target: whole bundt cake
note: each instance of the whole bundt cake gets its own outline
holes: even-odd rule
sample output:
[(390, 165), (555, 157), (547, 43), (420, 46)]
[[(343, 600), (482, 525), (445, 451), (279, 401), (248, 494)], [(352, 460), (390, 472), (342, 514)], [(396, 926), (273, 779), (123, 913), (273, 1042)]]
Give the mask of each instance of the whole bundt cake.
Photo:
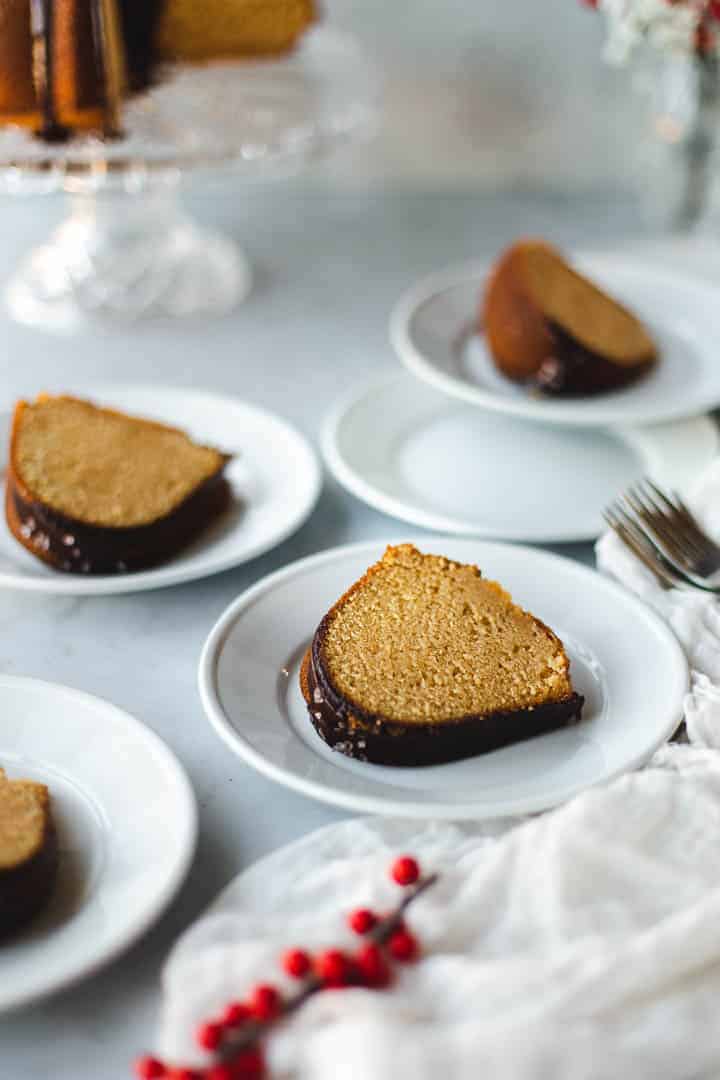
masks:
[(222, 59), (280, 54), (289, 50), (317, 16), (313, 0), (31, 0), (0, 0), (0, 124), (27, 126), (47, 140), (60, 141), (76, 131), (96, 131), (110, 138), (121, 132), (120, 109), (125, 95), (146, 89), (161, 64), (174, 61), (193, 63)]

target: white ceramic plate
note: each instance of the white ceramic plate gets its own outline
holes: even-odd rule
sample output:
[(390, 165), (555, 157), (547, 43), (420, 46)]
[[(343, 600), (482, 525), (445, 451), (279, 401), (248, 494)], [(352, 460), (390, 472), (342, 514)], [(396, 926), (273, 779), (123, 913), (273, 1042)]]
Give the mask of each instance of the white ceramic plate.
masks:
[(340, 483), (362, 501), (397, 518), (425, 528), (456, 534), (539, 542), (577, 541), (595, 538), (602, 530), (602, 510), (624, 489), (645, 474), (671, 488), (685, 489), (718, 452), (718, 427), (706, 417), (641, 428), (583, 431), (536, 424), (454, 402), (411, 376), (403, 373), (357, 387), (331, 413), (323, 426), (322, 445), (327, 464)]
[(716, 286), (662, 265), (632, 261), (621, 255), (577, 256), (576, 265), (634, 311), (645, 322), (658, 344), (662, 355), (656, 369), (635, 385), (606, 394), (566, 400), (538, 396), (502, 376), (495, 367), (481, 337), (475, 329), (480, 300), (488, 274), (488, 263), (472, 264), (452, 269), (425, 279), (403, 296), (392, 314), (390, 328), (391, 341), (402, 361), (413, 373), (444, 392), (484, 408), (549, 423), (578, 426), (658, 423), (700, 414), (720, 405), (720, 371), (716, 344), (720, 334), (720, 292)]
[[(230, 510), (186, 549), (168, 563), (150, 570), (111, 576), (83, 576), (56, 571), (37, 560), (17, 542), (7, 527), (3, 513), (0, 517), (0, 587), (68, 595), (94, 595), (132, 592), (179, 584), (237, 566), (273, 548), (299, 528), (313, 510), (321, 488), (321, 473), (317, 456), (303, 436), (277, 416), (233, 398), (195, 390), (157, 387), (100, 386), (77, 391), (78, 396), (137, 415), (181, 427), (193, 438), (237, 455), (225, 471), (235, 497)], [(0, 461), (5, 468), (10, 419), (9, 412), (0, 418)]]
[(28, 1003), (89, 976), (131, 944), (159, 917), (183, 881), (194, 853), (197, 828), (196, 804), (188, 779), (172, 753), (152, 731), (116, 707), (79, 691), (31, 679), (2, 676), (0, 680), (0, 764), (10, 777), (34, 779), (49, 785), (60, 847), (59, 881), (47, 908), (25, 931), (3, 942), (0, 951), (0, 1012)]
[(309, 796), (355, 811), (420, 818), (486, 818), (537, 811), (565, 800), (582, 789), (643, 763), (679, 724), (689, 677), (685, 657), (673, 634), (653, 612), (628, 593), (584, 566), (532, 548), (431, 536), (421, 540), (423, 550), (478, 564), (487, 576), (501, 580), (519, 602), (560, 633), (572, 661), (574, 686), (587, 697), (581, 724), (489, 754), (446, 765), (402, 769), (355, 762), (328, 748), (314, 731), (298, 686), (299, 664), (320, 619), (341, 594), (381, 555), (385, 545), (375, 542), (340, 548), (302, 560), (268, 577), (239, 597), (225, 612), (210, 634), (200, 660), (199, 685), (204, 708), (217, 732), (240, 757), (266, 775)]

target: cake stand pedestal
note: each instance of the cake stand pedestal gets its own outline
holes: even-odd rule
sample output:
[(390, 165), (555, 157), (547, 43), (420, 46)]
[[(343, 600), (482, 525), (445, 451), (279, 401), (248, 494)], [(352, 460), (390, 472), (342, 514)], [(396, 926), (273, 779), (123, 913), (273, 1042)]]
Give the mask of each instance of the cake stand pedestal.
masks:
[(51, 330), (71, 332), (87, 321), (99, 318), (129, 320), (148, 315), (174, 317), (221, 314), (234, 308), (250, 291), (252, 278), (248, 261), (237, 246), (222, 235), (199, 226), (183, 211), (175, 183), (156, 183), (131, 197), (124, 191), (107, 188), (93, 195), (69, 195), (69, 214), (43, 245), (31, 252), (6, 289), (8, 311), (17, 321)]
[(215, 315), (230, 311), (249, 294), (252, 278), (247, 259), (230, 239), (200, 227), (181, 209), (180, 181), (199, 170), (227, 172), (241, 179), (270, 179), (291, 174), (372, 126), (377, 100), (376, 74), (353, 38), (326, 26), (308, 32), (300, 46), (287, 58), (253, 62), (220, 62), (197, 67), (177, 66), (163, 71), (157, 86), (127, 102), (122, 119), (125, 136), (108, 142), (87, 135), (61, 145), (48, 145), (19, 129), (0, 130), (0, 191), (28, 194), (65, 191), (69, 202), (68, 216), (43, 245), (30, 253), (6, 288), (7, 309), (15, 320), (50, 331), (73, 332), (89, 321)]

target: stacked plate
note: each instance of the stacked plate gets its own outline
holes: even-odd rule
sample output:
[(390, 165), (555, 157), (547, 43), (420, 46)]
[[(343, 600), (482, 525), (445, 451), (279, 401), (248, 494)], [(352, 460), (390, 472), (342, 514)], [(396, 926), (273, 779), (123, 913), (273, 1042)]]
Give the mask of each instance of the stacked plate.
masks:
[(653, 372), (632, 387), (592, 397), (559, 400), (535, 396), (503, 377), (495, 368), (478, 326), (477, 313), (489, 268), (488, 264), (469, 264), (426, 278), (402, 297), (391, 316), (390, 342), (407, 370), (356, 388), (332, 413), (324, 425), (323, 446), (326, 461), (340, 483), (363, 501), (403, 521), (448, 533), (540, 542), (591, 540), (602, 530), (602, 511), (612, 498), (644, 474), (669, 487), (686, 488), (718, 451), (718, 427), (705, 413), (720, 404), (720, 368), (714, 350), (720, 327), (716, 288), (681, 273), (615, 255), (574, 258), (578, 267), (639, 315), (658, 343), (662, 359)]

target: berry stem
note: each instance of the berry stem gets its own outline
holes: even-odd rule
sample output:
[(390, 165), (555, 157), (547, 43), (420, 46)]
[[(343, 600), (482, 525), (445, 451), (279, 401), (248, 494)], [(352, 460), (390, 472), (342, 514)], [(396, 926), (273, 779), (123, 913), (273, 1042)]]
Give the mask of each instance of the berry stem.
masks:
[(409, 905), (438, 880), (438, 874), (432, 874), (418, 880), (416, 884), (406, 889), (402, 900), (390, 914), (378, 922), (377, 926), (367, 935), (369, 939), (377, 944), (384, 944), (401, 924), (403, 920), (403, 916)]
[[(255, 1045), (273, 1024), (295, 1013), (308, 999), (326, 988), (326, 983), (315, 974), (311, 974), (304, 982), (303, 987), (290, 996), (283, 998), (277, 1014), (265, 1020), (253, 1020), (243, 1025), (237, 1033), (225, 1038), (215, 1057), (217, 1064), (232, 1061), (242, 1051)], [(402, 923), (405, 911), (415, 900), (438, 880), (438, 874), (431, 874), (421, 878), (413, 885), (405, 888), (402, 900), (388, 915), (378, 921), (377, 925), (367, 934), (366, 939), (378, 945), (385, 944)]]

